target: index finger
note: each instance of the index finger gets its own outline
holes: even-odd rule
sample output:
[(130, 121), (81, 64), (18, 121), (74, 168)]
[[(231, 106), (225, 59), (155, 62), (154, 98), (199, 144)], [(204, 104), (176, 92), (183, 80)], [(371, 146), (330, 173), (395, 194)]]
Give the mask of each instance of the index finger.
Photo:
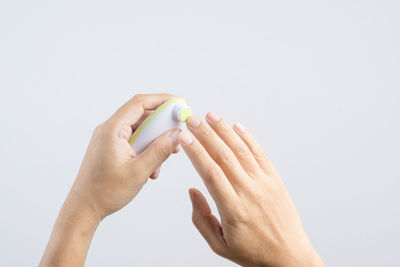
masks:
[(176, 98), (177, 96), (169, 94), (164, 93), (162, 94), (138, 94), (133, 97), (121, 107), (117, 110), (111, 118), (111, 120), (125, 124), (131, 126), (135, 124), (141, 118), (145, 111), (157, 109), (156, 108), (165, 102), (173, 98)]
[(229, 181), (222, 170), (211, 157), (204, 148), (197, 140), (187, 133), (182, 130), (179, 134), (179, 142), (195, 168), (201, 177), (209, 192), (215, 201), (220, 213), (229, 210), (233, 207), (235, 207), (234, 203), (237, 198), (237, 194), (231, 183)]

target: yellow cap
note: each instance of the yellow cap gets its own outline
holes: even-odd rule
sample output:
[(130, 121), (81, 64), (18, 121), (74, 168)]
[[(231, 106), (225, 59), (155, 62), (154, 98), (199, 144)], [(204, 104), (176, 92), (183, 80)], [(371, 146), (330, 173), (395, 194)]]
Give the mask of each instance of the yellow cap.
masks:
[(192, 111), (190, 107), (186, 106), (187, 107), (182, 108), (179, 113), (179, 120), (183, 122), (186, 122), (188, 118), (192, 115)]

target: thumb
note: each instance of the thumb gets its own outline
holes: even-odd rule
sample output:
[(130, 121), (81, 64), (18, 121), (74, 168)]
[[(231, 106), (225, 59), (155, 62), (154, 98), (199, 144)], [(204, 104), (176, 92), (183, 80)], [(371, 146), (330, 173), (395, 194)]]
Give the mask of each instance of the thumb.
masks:
[(213, 214), (212, 216), (211, 210), (205, 198), (199, 190), (193, 188), (189, 190), (189, 193), (193, 208), (192, 216), (192, 220), (194, 224), (203, 237), (204, 237), (211, 248), (217, 255), (223, 256), (226, 248), (226, 244), (223, 235), (221, 225), (217, 218)]
[(178, 136), (180, 129), (174, 129), (164, 134), (159, 137), (152, 143), (132, 161), (135, 169), (139, 169), (140, 175), (147, 178), (174, 152), (176, 148), (179, 143)]

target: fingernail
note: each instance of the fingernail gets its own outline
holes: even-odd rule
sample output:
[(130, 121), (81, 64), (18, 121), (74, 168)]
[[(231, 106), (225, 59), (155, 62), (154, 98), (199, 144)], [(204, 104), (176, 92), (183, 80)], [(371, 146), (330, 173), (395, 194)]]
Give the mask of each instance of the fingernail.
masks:
[(155, 179), (159, 176), (160, 172), (160, 167), (158, 167), (158, 168), (154, 170), (155, 171), (151, 174), (150, 178)]
[(174, 144), (177, 145), (179, 144), (178, 136), (180, 131), (180, 129), (174, 129), (169, 133), (169, 137)]
[(160, 172), (160, 167), (159, 167), (154, 171), (156, 172), (154, 172), (156, 177), (159, 176)]
[(189, 194), (191, 201), (193, 205), (197, 203), (197, 199), (196, 194), (192, 193), (191, 194), (191, 190), (189, 190)]
[(199, 126), (200, 124), (200, 120), (198, 118), (191, 116), (187, 121), (187, 125), (192, 128), (195, 128)]
[(186, 145), (188, 145), (192, 143), (193, 141), (193, 137), (184, 131), (181, 131), (180, 135), (179, 133), (179, 138), (180, 142)]
[(240, 132), (241, 133), (243, 133), (245, 130), (244, 126), (240, 123), (238, 122), (234, 124), (234, 128)]
[(218, 113), (214, 112), (210, 112), (207, 114), (207, 118), (212, 121), (215, 122), (216, 122), (220, 121), (221, 117)]

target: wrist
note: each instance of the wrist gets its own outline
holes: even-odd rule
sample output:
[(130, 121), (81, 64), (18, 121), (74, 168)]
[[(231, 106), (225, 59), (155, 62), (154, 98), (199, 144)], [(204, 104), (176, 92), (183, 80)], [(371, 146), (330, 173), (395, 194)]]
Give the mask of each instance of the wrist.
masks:
[(76, 198), (71, 197), (71, 193), (70, 193), (63, 205), (55, 223), (51, 237), (45, 253), (42, 259), (40, 266), (83, 266), (92, 238), (102, 218), (88, 205), (80, 201)]
[(77, 192), (72, 189), (65, 201), (58, 216), (57, 222), (58, 221), (63, 224), (83, 228), (92, 229), (93, 227), (95, 230), (104, 217), (98, 210), (95, 204), (87, 197)]
[(90, 233), (94, 233), (100, 223), (102, 218), (85, 205), (76, 203), (72, 204), (67, 199), (64, 204), (58, 216), (56, 221), (56, 225), (61, 227), (61, 228), (69, 231), (80, 232), (82, 236), (90, 235)]
[(303, 263), (303, 266), (305, 266), (320, 267), (325, 266), (322, 260), (319, 255), (314, 249), (315, 248), (311, 248), (308, 253), (299, 258), (299, 262)]
[(294, 252), (293, 253), (289, 253), (290, 255), (287, 260), (282, 266), (295, 266), (320, 267), (325, 266), (322, 260), (311, 244), (309, 246), (305, 246), (298, 249)]

